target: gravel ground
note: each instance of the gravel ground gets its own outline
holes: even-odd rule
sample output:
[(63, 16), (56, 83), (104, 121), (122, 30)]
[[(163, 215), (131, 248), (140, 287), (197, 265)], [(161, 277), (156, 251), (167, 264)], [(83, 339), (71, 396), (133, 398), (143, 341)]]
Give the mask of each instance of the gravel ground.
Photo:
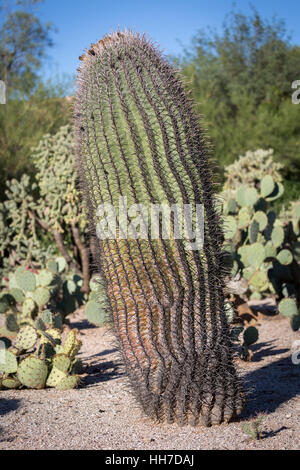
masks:
[[(243, 375), (248, 397), (247, 406), (239, 421), (211, 428), (189, 427), (180, 428), (176, 425), (156, 424), (143, 416), (129, 390), (122, 366), (118, 358), (111, 333), (104, 328), (96, 328), (89, 326), (83, 318), (81, 312), (71, 319), (73, 327), (79, 328), (83, 345), (81, 357), (88, 366), (89, 374), (85, 376), (83, 388), (67, 391), (42, 390), (0, 391), (0, 449), (95, 449), (118, 450), (149, 449), (158, 450), (237, 449), (300, 449), (300, 365), (293, 365), (291, 358), (291, 347), (293, 342), (300, 339), (300, 335), (291, 331), (288, 319), (261, 320), (259, 327), (260, 340), (253, 348), (254, 354), (253, 363), (244, 363), (239, 360), (237, 365)], [(243, 430), (242, 425), (252, 420), (257, 413), (264, 413), (262, 440), (256, 441), (250, 440)]]

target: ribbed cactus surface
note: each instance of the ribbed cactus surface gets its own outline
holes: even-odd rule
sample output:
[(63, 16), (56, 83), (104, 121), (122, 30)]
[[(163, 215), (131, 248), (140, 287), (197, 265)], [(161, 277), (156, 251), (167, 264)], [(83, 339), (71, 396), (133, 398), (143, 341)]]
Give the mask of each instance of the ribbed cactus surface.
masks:
[[(77, 163), (94, 235), (99, 221), (98, 207), (104, 204), (112, 204), (116, 209), (118, 226), (124, 227), (119, 208), (120, 196), (127, 198), (127, 205), (142, 204), (148, 208), (155, 204), (204, 206), (204, 243), (202, 249), (190, 250), (187, 237), (175, 238), (173, 223), (169, 240), (161, 234), (155, 239), (125, 237), (123, 230), (117, 230), (117, 238), (98, 240), (99, 264), (105, 279), (116, 333), (127, 371), (136, 395), (144, 410), (151, 417), (172, 422), (210, 425), (229, 420), (242, 410), (242, 399), (239, 381), (233, 364), (231, 344), (224, 306), (224, 278), (221, 223), (216, 212), (207, 155), (200, 127), (191, 102), (177, 73), (155, 47), (142, 36), (128, 32), (119, 32), (108, 36), (92, 46), (81, 58), (75, 106), (75, 120), (77, 135)], [(146, 216), (142, 214), (141, 223), (145, 225)]]

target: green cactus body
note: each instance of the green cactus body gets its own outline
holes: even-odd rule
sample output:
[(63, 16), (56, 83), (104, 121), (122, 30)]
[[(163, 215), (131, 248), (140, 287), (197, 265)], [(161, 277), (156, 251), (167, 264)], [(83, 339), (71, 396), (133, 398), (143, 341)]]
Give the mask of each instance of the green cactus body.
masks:
[(40, 359), (32, 355), (30, 355), (20, 362), (18, 369), (18, 373), (17, 373), (19, 381), (24, 385), (29, 388), (34, 388), (39, 389), (44, 388), (46, 381), (48, 370), (47, 365)]
[[(97, 208), (104, 203), (119, 207), (119, 196), (126, 196), (128, 205), (143, 204), (149, 209), (152, 204), (192, 204), (203, 204), (205, 216), (203, 250), (189, 250), (187, 239), (176, 239), (173, 232), (170, 239), (164, 239), (161, 234), (157, 239), (122, 238), (122, 229), (116, 239), (100, 240), (98, 244), (100, 264), (106, 283), (115, 329), (129, 377), (144, 411), (151, 417), (172, 422), (210, 425), (229, 420), (241, 411), (243, 402), (239, 381), (233, 364), (230, 335), (224, 304), (224, 277), (222, 248), (223, 234), (216, 210), (204, 142), (197, 118), (177, 73), (145, 38), (129, 32), (119, 32), (106, 37), (85, 54), (80, 69), (75, 109), (75, 116), (78, 144), (78, 166), (94, 235), (98, 221)], [(117, 212), (118, 223), (122, 223)]]

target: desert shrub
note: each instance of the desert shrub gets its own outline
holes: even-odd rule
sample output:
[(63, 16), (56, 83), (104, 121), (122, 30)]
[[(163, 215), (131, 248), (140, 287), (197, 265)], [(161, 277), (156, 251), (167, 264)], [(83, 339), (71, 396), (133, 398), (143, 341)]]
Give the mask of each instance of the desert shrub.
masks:
[(36, 168), (36, 175), (34, 179), (24, 174), (19, 181), (15, 179), (7, 182), (6, 199), (0, 206), (0, 233), (1, 269), (2, 277), (12, 269), (25, 263), (35, 267), (43, 265), (49, 256), (60, 253), (65, 259), (71, 269), (83, 275), (83, 281), (82, 290), (89, 292), (89, 253), (85, 219), (82, 214), (82, 205), (80, 201), (76, 175), (74, 168), (74, 143), (72, 130), (70, 126), (64, 126), (54, 135), (46, 134), (32, 153), (32, 158)]

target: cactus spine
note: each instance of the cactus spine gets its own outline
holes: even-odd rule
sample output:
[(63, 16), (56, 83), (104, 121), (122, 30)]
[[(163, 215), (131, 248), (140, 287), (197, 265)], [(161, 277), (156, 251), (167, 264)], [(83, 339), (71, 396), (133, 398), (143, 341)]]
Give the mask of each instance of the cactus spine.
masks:
[(104, 203), (119, 207), (119, 196), (126, 196), (128, 205), (142, 203), (148, 207), (152, 204), (203, 204), (205, 216), (203, 250), (187, 250), (187, 239), (165, 239), (161, 236), (154, 240), (117, 238), (98, 241), (100, 266), (106, 282), (116, 334), (131, 383), (144, 410), (149, 416), (170, 422), (176, 421), (182, 425), (187, 423), (208, 425), (228, 421), (242, 410), (242, 397), (239, 381), (233, 364), (229, 329), (225, 315), (221, 224), (216, 212), (204, 141), (193, 107), (177, 74), (155, 47), (142, 36), (127, 32), (119, 32), (103, 38), (81, 57), (75, 107), (75, 118), (77, 141), (77, 162), (94, 236), (98, 220), (97, 207)]

